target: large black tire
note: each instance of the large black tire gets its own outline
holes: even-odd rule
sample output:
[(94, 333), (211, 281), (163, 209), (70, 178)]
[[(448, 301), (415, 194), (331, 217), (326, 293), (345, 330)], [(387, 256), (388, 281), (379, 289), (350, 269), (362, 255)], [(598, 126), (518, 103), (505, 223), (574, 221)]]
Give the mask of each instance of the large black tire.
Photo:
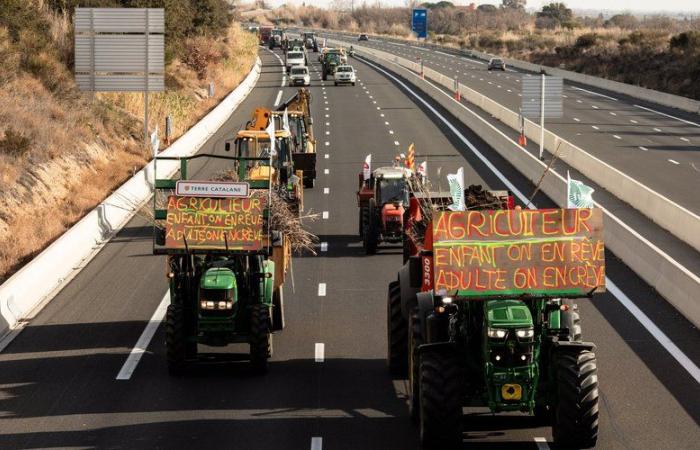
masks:
[(364, 236), (364, 232), (366, 225), (367, 227), (368, 219), (368, 208), (366, 207), (361, 207), (359, 213), (359, 235), (362, 239)]
[(250, 360), (253, 370), (257, 373), (266, 373), (268, 368), (268, 360), (272, 354), (272, 344), (270, 310), (268, 306), (261, 304), (256, 304), (251, 308), (250, 329)]
[(372, 255), (376, 253), (377, 249), (379, 233), (378, 224), (378, 215), (375, 200), (371, 198), (369, 202), (367, 225), (363, 234), (363, 244), (367, 255)]
[(178, 375), (182, 373), (186, 365), (187, 353), (187, 340), (183, 308), (179, 305), (170, 304), (167, 308), (165, 329), (166, 349), (166, 357), (168, 370), (171, 375)]
[(408, 372), (408, 324), (402, 314), (401, 307), (401, 295), (399, 281), (392, 281), (389, 285), (387, 303), (387, 326), (388, 334), (387, 339), (388, 343), (387, 360), (390, 373), (396, 377), (405, 377)]
[(284, 307), (284, 300), (282, 286), (274, 290), (273, 294), (272, 327), (272, 331), (279, 331), (283, 330), (285, 326)]
[(309, 189), (314, 188), (315, 184), (315, 179), (307, 176), (306, 175), (303, 179), (303, 187), (307, 189)]
[(561, 326), (569, 329), (569, 337), (570, 341), (582, 342), (582, 336), (581, 319), (575, 304), (571, 299), (562, 299), (562, 304), (568, 305), (568, 310), (561, 313)]
[(556, 371), (556, 384), (557, 400), (554, 406), (552, 432), (554, 442), (558, 448), (590, 448), (596, 445), (598, 432), (599, 398), (596, 357), (594, 353), (588, 350), (558, 352), (555, 357)]
[(464, 388), (464, 371), (458, 356), (453, 349), (441, 348), (422, 352), (420, 366), (420, 442), (423, 450), (444, 450), (462, 448), (462, 408)]
[(421, 411), (420, 400), (420, 377), (421, 371), (420, 366), (421, 362), (421, 358), (418, 347), (424, 343), (423, 331), (418, 316), (419, 312), (418, 308), (413, 308), (409, 317), (408, 324), (408, 364), (409, 386), (409, 412), (410, 416), (415, 422), (419, 422)]

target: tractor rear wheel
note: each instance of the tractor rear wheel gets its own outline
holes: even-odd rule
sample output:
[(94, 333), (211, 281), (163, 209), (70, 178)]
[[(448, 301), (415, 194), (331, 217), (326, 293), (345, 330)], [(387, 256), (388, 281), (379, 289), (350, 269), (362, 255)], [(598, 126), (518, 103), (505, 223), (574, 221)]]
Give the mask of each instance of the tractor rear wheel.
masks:
[(254, 371), (257, 373), (266, 373), (268, 368), (268, 360), (272, 354), (272, 340), (270, 322), (270, 309), (267, 305), (261, 304), (256, 304), (251, 308), (250, 329), (250, 361)]
[(401, 377), (406, 377), (408, 370), (408, 325), (402, 314), (401, 307), (401, 295), (399, 281), (394, 281), (389, 284), (387, 303), (387, 310), (388, 350), (387, 359), (390, 373), (394, 376)]
[(562, 327), (568, 328), (570, 341), (575, 341), (579, 342), (582, 341), (582, 335), (581, 320), (576, 306), (572, 300), (568, 299), (562, 299), (562, 304), (567, 305), (569, 309), (561, 312), (561, 318), (560, 322)]
[(564, 351), (556, 353), (555, 359), (557, 400), (553, 412), (553, 419), (552, 434), (557, 447), (591, 448), (596, 445), (598, 432), (599, 398), (596, 357), (594, 353), (588, 350)]
[(462, 443), (462, 410), (464, 378), (464, 373), (458, 354), (450, 348), (427, 349), (421, 353), (420, 369), (420, 438), (423, 450), (443, 450), (460, 448)]
[(167, 308), (165, 333), (166, 343), (166, 358), (169, 372), (172, 376), (181, 374), (185, 367), (188, 349), (183, 308), (181, 305), (170, 304)]
[(370, 199), (369, 203), (367, 220), (365, 229), (363, 233), (363, 243), (365, 248), (366, 254), (370, 255), (375, 254), (377, 250), (379, 229), (378, 228), (378, 217), (375, 199)]
[(418, 423), (421, 411), (420, 401), (420, 377), (421, 371), (420, 366), (421, 362), (421, 358), (418, 347), (424, 343), (424, 337), (418, 315), (419, 313), (418, 308), (413, 308), (409, 317), (408, 326), (408, 359), (409, 391), (409, 413), (412, 419)]
[(310, 177), (306, 177), (306, 175), (303, 179), (303, 187), (309, 189), (314, 188), (315, 184), (315, 179)]

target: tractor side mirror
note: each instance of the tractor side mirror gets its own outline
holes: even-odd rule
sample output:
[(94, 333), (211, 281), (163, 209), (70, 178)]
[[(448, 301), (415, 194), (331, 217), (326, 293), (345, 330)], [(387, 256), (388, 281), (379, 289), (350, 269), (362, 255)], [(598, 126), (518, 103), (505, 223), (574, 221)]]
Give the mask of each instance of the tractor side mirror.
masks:
[(225, 145), (225, 151), (230, 151), (231, 147), (229, 142), (226, 142)]

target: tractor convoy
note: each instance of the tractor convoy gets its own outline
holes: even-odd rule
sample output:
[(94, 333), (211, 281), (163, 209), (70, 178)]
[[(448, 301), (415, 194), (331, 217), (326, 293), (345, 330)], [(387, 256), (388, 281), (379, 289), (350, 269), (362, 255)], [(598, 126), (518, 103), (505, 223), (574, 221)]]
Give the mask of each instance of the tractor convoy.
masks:
[[(605, 291), (605, 268), (602, 217), (599, 209), (521, 209), (508, 191), (489, 191), (475, 184), (464, 189), (461, 173), (448, 175), (449, 192), (434, 192), (423, 165), (415, 169), (413, 145), (407, 158), (402, 154), (389, 165), (370, 170), (371, 154), (357, 180), (358, 232), (366, 255), (374, 255), (382, 245), (402, 246), (403, 264), (387, 287), (387, 364), (392, 377), (407, 380), (409, 414), (418, 427), (423, 450), (461, 449), (464, 408), (481, 408), (491, 413), (518, 412), (534, 416), (539, 424), (550, 424), (556, 447), (589, 448), (597, 444), (599, 387), (594, 343), (584, 341), (576, 301)], [(153, 253), (167, 255), (166, 271), (170, 290), (165, 329), (167, 366), (171, 374), (181, 374), (188, 366), (216, 358), (200, 351), (201, 346), (222, 347), (234, 344), (247, 344), (247, 351), (236, 357), (249, 360), (254, 372), (265, 373), (272, 350), (272, 334), (285, 328), (283, 286), (291, 261), (292, 239), (274, 218), (279, 204), (297, 222), (304, 207), (304, 190), (315, 186), (317, 158), (309, 89), (303, 88), (274, 108), (257, 107), (242, 128), (225, 142), (226, 154), (200, 154), (189, 157), (155, 157), (154, 172), (162, 163), (178, 173), (176, 180), (155, 178)], [(281, 29), (259, 27), (260, 43), (292, 52), (320, 51), (315, 33), (303, 33), (300, 39), (290, 39)], [(199, 159), (217, 162), (228, 176), (214, 180), (193, 179), (192, 163)], [(323, 80), (348, 60), (343, 50), (324, 48), (320, 55)]]

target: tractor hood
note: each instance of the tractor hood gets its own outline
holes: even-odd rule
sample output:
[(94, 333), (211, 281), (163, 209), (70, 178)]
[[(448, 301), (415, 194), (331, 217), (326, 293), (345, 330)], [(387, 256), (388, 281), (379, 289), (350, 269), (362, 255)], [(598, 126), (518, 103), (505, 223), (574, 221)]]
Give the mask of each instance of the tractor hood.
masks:
[(487, 317), (487, 325), (492, 328), (526, 328), (534, 326), (531, 314), (527, 306), (521, 300), (487, 300), (485, 305)]
[(200, 280), (200, 288), (203, 289), (229, 290), (237, 287), (236, 279), (234, 274), (229, 268), (209, 268), (202, 276)]

